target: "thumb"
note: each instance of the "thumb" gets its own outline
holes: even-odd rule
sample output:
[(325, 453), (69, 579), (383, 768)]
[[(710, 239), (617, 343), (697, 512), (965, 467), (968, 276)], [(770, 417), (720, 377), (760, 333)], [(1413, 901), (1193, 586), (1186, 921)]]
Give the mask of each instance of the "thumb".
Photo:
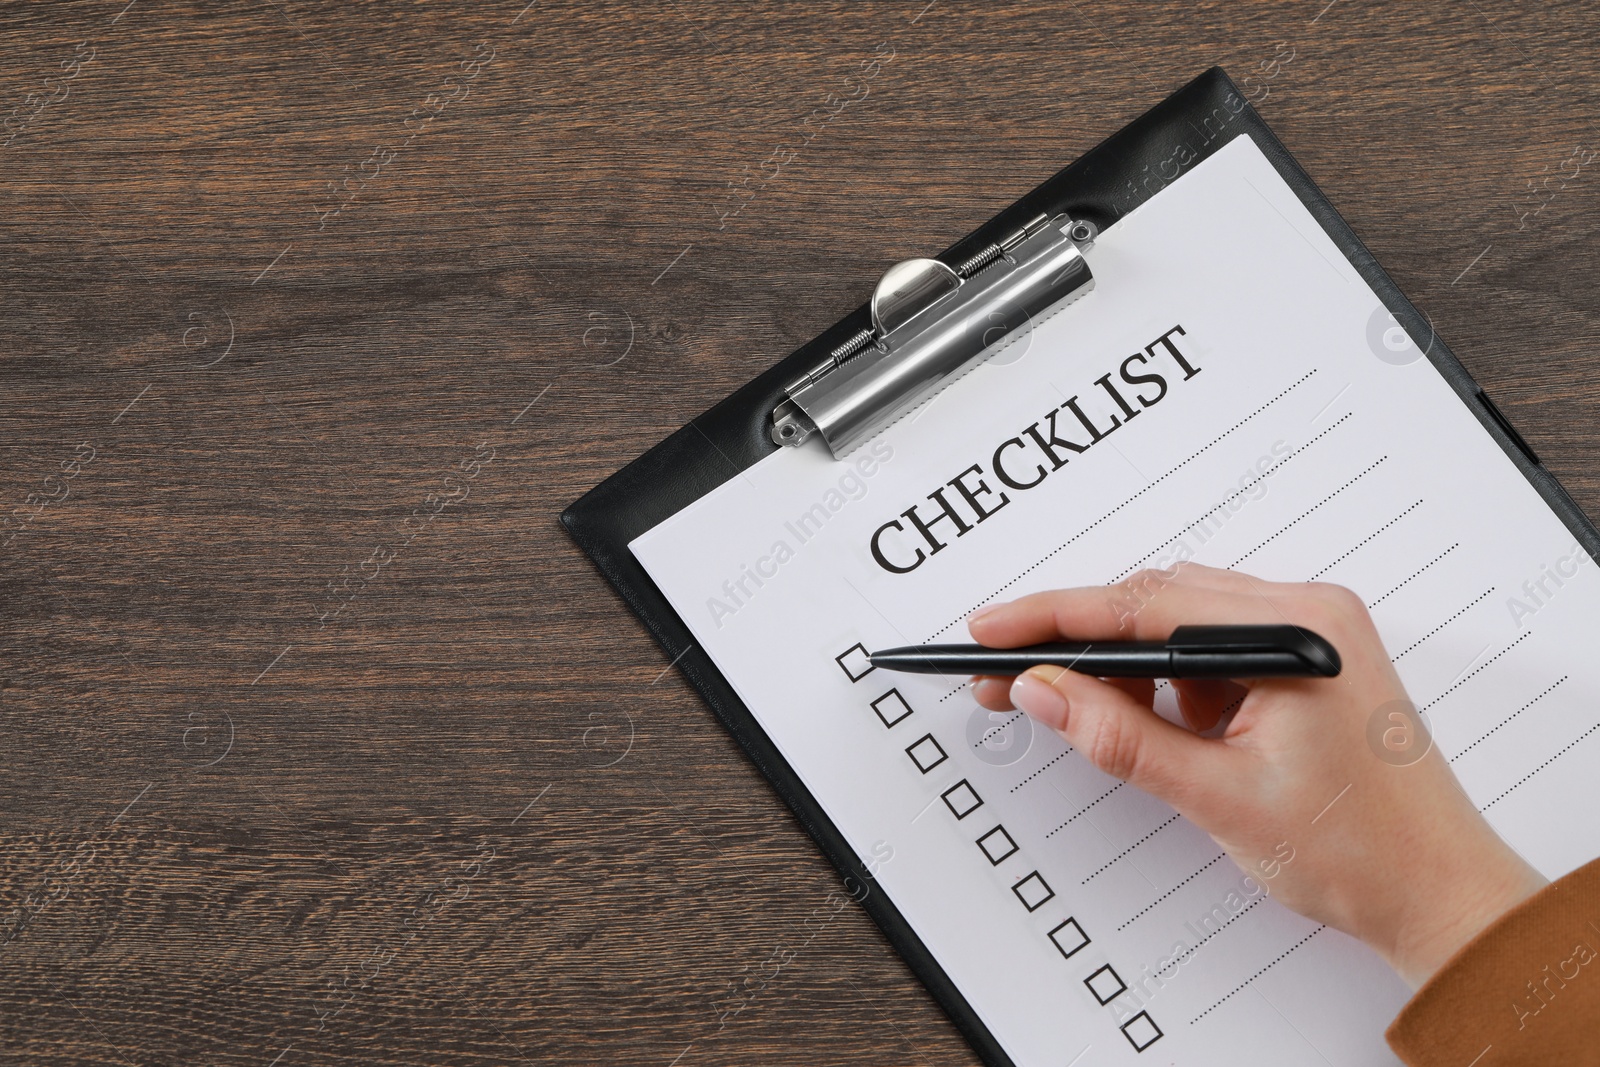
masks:
[(1227, 791), (1237, 788), (1241, 767), (1235, 766), (1240, 754), (1222, 742), (1207, 740), (1164, 719), (1120, 687), (1091, 676), (1052, 666), (1037, 666), (1016, 677), (1009, 694), (1014, 706), (1062, 734), (1080, 753), (1102, 771), (1139, 787), (1201, 823)]

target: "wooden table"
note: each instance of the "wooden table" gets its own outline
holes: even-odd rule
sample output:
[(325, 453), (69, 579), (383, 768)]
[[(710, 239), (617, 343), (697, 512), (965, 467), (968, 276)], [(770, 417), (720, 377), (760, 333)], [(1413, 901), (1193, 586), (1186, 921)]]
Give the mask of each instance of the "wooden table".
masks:
[[(838, 883), (829, 865), (555, 521), (564, 505), (862, 300), (885, 264), (943, 247), (1213, 62), (1226, 67), (1360, 234), (1587, 510), (1600, 513), (1592, 353), (1600, 339), (1595, 50), (1600, 4), (1109, 3), (661, 4), (167, 3), (88, 0), (0, 7), (0, 190), (4, 403), (0, 410), (0, 701), (5, 741), (0, 793), (0, 1058), (32, 1064), (973, 1064), (973, 1054), (859, 910), (808, 923)], [(872, 56), (886, 57), (869, 90), (805, 143), (801, 123)]]

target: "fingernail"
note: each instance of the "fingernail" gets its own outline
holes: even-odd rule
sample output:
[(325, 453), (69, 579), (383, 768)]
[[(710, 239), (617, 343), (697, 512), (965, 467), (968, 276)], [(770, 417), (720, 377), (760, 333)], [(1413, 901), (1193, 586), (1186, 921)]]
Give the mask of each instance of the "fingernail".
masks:
[(1069, 706), (1064, 694), (1031, 670), (1016, 677), (1008, 694), (1013, 705), (1053, 729), (1060, 730), (1065, 728)]
[(968, 615), (965, 621), (969, 624), (989, 614), (1001, 606), (1001, 604), (997, 603), (984, 606), (977, 609)]
[(974, 679), (971, 683), (972, 694), (981, 704), (985, 697), (998, 697), (1007, 690), (1002, 680), (991, 677)]

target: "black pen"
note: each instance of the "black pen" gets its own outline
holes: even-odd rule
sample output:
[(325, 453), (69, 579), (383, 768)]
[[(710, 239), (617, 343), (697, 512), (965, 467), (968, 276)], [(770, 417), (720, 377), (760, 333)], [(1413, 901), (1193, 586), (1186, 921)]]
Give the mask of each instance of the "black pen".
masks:
[(868, 653), (873, 666), (901, 672), (954, 674), (1017, 675), (1036, 665), (1054, 665), (1097, 677), (1186, 678), (1251, 678), (1285, 676), (1333, 677), (1339, 674), (1342, 661), (1331, 643), (1314, 632), (1293, 625), (1178, 626), (1166, 641), (1148, 642), (1117, 641), (1059, 642), (1004, 649), (974, 644), (906, 646)]

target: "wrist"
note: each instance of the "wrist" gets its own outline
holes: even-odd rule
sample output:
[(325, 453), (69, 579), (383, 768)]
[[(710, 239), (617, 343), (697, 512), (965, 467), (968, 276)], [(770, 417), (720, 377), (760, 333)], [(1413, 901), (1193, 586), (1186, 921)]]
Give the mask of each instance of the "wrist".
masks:
[(1414, 989), (1418, 989), (1437, 973), (1450, 959), (1503, 916), (1550, 883), (1519, 856), (1502, 847), (1502, 854), (1493, 858), (1496, 862), (1477, 865), (1471, 876), (1450, 878), (1444, 892), (1431, 896), (1424, 904), (1425, 911), (1400, 932), (1383, 953), (1394, 970)]

